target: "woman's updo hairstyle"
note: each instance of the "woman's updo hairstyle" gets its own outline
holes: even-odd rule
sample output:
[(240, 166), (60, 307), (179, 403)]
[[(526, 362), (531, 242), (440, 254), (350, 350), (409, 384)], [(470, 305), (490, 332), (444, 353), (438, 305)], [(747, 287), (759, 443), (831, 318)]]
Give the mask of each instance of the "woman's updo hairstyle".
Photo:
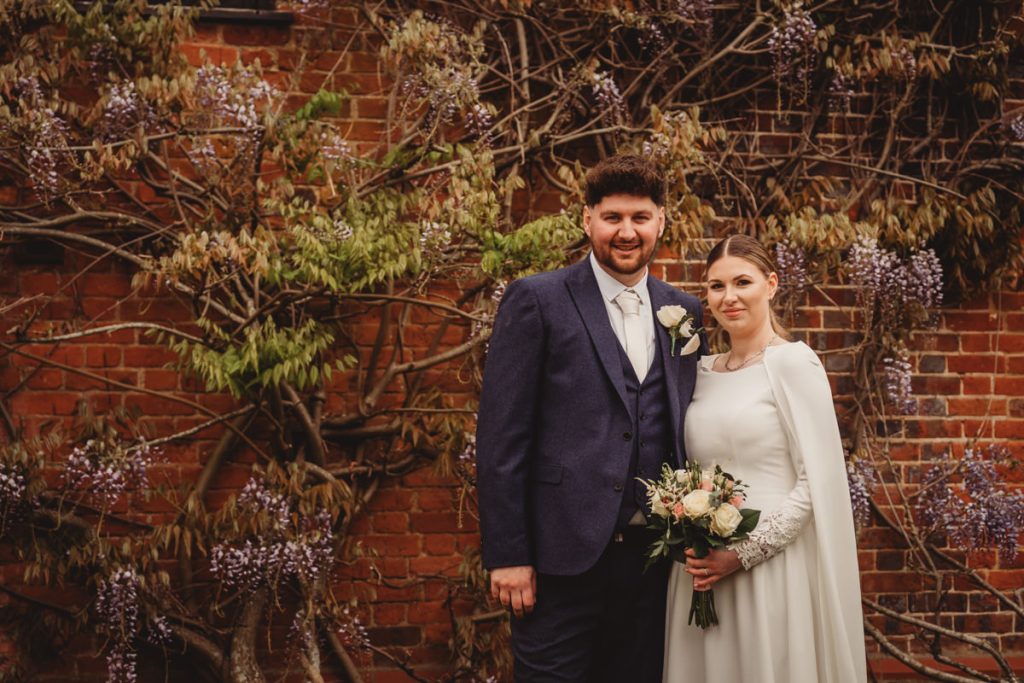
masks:
[[(759, 240), (744, 234), (733, 234), (719, 241), (712, 249), (708, 255), (706, 262), (705, 274), (715, 262), (726, 256), (732, 256), (744, 259), (755, 266), (767, 277), (776, 270), (775, 263), (766, 249)], [(773, 308), (769, 305), (769, 312), (772, 328), (779, 337), (789, 340), (793, 338), (781, 324)], [(728, 334), (725, 330), (720, 331), (728, 342)]]

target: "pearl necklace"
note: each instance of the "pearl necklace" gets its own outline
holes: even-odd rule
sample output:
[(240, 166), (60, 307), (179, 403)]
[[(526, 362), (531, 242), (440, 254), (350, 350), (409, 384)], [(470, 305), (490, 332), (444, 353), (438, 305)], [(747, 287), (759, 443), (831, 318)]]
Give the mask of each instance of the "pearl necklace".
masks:
[(776, 333), (769, 340), (761, 349), (761, 350), (753, 354), (743, 361), (741, 364), (734, 368), (729, 367), (729, 361), (731, 360), (732, 350), (729, 351), (729, 355), (724, 362), (724, 367), (726, 371), (731, 372), (737, 371), (748, 365), (753, 360), (764, 354), (767, 348), (778, 338), (778, 334)]

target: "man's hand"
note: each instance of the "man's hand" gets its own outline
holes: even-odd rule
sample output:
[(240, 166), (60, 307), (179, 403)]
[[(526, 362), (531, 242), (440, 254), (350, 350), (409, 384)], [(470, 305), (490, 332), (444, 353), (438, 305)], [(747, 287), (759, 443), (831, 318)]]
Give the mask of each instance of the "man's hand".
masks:
[(491, 571), (491, 595), (500, 602), (504, 608), (511, 609), (518, 618), (533, 611), (536, 600), (536, 575), (533, 566), (513, 566), (495, 569)]

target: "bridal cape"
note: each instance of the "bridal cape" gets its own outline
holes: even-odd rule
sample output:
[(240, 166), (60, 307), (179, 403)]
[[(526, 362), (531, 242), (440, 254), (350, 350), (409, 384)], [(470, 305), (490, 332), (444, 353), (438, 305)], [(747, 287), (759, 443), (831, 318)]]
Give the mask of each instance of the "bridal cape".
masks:
[(866, 662), (858, 560), (852, 510), (842, 445), (835, 414), (831, 390), (825, 371), (815, 353), (806, 345), (798, 342), (767, 348), (764, 363), (772, 391), (790, 441), (794, 464), (803, 463), (809, 485), (813, 510), (815, 538), (817, 549), (817, 582), (819, 598), (816, 641), (831, 645), (821, 654), (831, 682), (866, 681)]

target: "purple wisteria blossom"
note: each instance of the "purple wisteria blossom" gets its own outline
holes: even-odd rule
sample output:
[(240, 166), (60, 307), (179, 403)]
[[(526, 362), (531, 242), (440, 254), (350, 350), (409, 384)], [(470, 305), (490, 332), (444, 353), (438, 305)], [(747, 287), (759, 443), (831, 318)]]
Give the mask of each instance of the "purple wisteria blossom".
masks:
[(99, 583), (95, 607), (98, 615), (111, 634), (124, 639), (131, 639), (138, 628), (139, 612), (139, 577), (133, 569), (125, 568), (114, 571), (106, 580)]
[(475, 434), (468, 432), (464, 433), (465, 445), (458, 458), (461, 463), (468, 465), (475, 463), (476, 459), (476, 439)]
[(638, 41), (642, 50), (651, 55), (656, 55), (666, 48), (668, 43), (665, 33), (660, 23), (652, 17), (648, 16), (642, 18), (639, 27)]
[(491, 295), (492, 300), (496, 306), (499, 305), (504, 295), (507, 286), (507, 282), (502, 281), (497, 283), (497, 284)]
[(300, 649), (308, 651), (315, 642), (315, 620), (310, 618), (306, 610), (303, 608), (296, 611), (289, 630), (289, 638), (295, 642)]
[(906, 266), (907, 274), (907, 289), (904, 296), (907, 301), (914, 301), (926, 309), (942, 306), (943, 297), (942, 293), (943, 275), (941, 263), (934, 250), (928, 249), (914, 252), (910, 257)]
[(0, 538), (4, 535), (9, 525), (26, 504), (27, 500), (27, 482), (24, 472), (16, 465), (5, 463), (0, 463)]
[(914, 414), (917, 410), (917, 404), (913, 396), (912, 383), (912, 367), (905, 352), (898, 357), (887, 357), (883, 359), (884, 379), (884, 386), (887, 397), (894, 406), (899, 414), (906, 415)]
[(451, 227), (445, 224), (433, 221), (426, 221), (421, 224), (419, 241), (420, 251), (436, 253), (448, 246), (452, 238)]
[(874, 300), (878, 293), (882, 291), (891, 278), (891, 273), (898, 265), (898, 260), (895, 254), (879, 248), (876, 240), (864, 238), (855, 243), (852, 247), (850, 252), (847, 266), (853, 283), (858, 287), (858, 296), (870, 297), (870, 302)]
[(145, 101), (139, 93), (133, 81), (125, 80), (112, 85), (108, 93), (100, 125), (103, 137), (108, 141), (120, 139), (127, 136), (140, 124), (146, 129), (152, 128), (155, 124), (155, 115), (149, 103)]
[(108, 669), (108, 683), (134, 683), (137, 677), (136, 664), (136, 654), (133, 643), (139, 624), (139, 592), (140, 580), (134, 569), (118, 569), (98, 586), (95, 608), (100, 619), (113, 642), (106, 657)]
[(602, 120), (611, 125), (623, 125), (626, 120), (626, 112), (625, 103), (619, 88), (610, 74), (603, 72), (595, 72), (591, 79), (591, 85), (596, 107), (600, 110)]
[(89, 439), (85, 443), (75, 447), (68, 458), (64, 475), (67, 486), (72, 489), (85, 489), (108, 505), (113, 503), (128, 490), (146, 488), (148, 481), (147, 472), (153, 461), (153, 449), (144, 441), (125, 447), (121, 442), (98, 439)]
[[(253, 164), (262, 134), (262, 119), (260, 111), (266, 108), (278, 94), (275, 88), (249, 68), (230, 69), (225, 67), (205, 65), (197, 70), (193, 94), (197, 113), (191, 123), (197, 127), (215, 128), (220, 127), (242, 129), (242, 133), (234, 133), (228, 139), (238, 159)], [(218, 170), (218, 156), (208, 139), (199, 143), (193, 142), (189, 157), (198, 170), (206, 174)]]
[(210, 571), (216, 576), (229, 588), (239, 588), (252, 591), (272, 569), (272, 549), (265, 545), (253, 542), (250, 538), (240, 545), (235, 545), (225, 542), (217, 544), (210, 550)]
[(835, 71), (828, 87), (828, 103), (830, 112), (836, 113), (848, 111), (851, 103), (852, 97), (856, 94), (853, 88), (853, 80), (839, 71)]
[(800, 247), (787, 242), (776, 243), (775, 252), (775, 263), (779, 280), (779, 286), (791, 296), (800, 294), (807, 287), (809, 280), (807, 269), (807, 261), (805, 251)]
[(326, 128), (319, 133), (319, 151), (324, 160), (330, 163), (337, 165), (348, 163), (354, 159), (354, 153), (351, 144), (346, 140), (336, 131), (332, 129)]
[(269, 525), (258, 534), (241, 542), (224, 541), (213, 546), (210, 553), (210, 570), (229, 588), (251, 591), (261, 585), (272, 585), (282, 580), (297, 579), (307, 583), (315, 582), (327, 574), (333, 565), (334, 557), (332, 521), (329, 513), (323, 509), (311, 516), (300, 514), (291, 500), (282, 494), (271, 491), (264, 482), (253, 478), (247, 484), (238, 500), (239, 508), (252, 514), (261, 510), (267, 513)]
[(197, 70), (194, 92), (198, 109), (220, 120), (221, 124), (248, 129), (256, 129), (261, 121), (257, 106), (269, 102), (277, 93), (271, 85), (248, 70), (231, 70), (221, 66), (205, 65)]
[(491, 111), (484, 103), (476, 102), (471, 105), (465, 118), (466, 125), (469, 131), (481, 138), (483, 142), (489, 144), (493, 133), (494, 118)]
[(871, 513), (871, 500), (873, 491), (877, 484), (877, 473), (872, 463), (863, 458), (858, 458), (847, 461), (847, 476), (855, 524), (859, 528), (864, 528), (869, 524)]
[(101, 35), (96, 37), (94, 42), (89, 45), (84, 64), (93, 81), (100, 83), (108, 79), (110, 73), (116, 72), (118, 59), (115, 50), (117, 40), (108, 24), (102, 23), (96, 29)]
[(292, 9), (294, 11), (298, 13), (307, 13), (325, 9), (329, 7), (329, 3), (328, 0), (290, 0), (289, 5)]
[(337, 628), (337, 632), (344, 644), (352, 649), (365, 651), (369, 649), (371, 643), (367, 629), (363, 624), (359, 616), (350, 608), (346, 607), (343, 611), (342, 618)]
[(108, 673), (107, 683), (137, 683), (137, 654), (135, 649), (130, 643), (119, 641), (112, 645), (106, 657)]
[(685, 22), (691, 25), (697, 34), (703, 38), (710, 38), (713, 31), (713, 5), (712, 0), (676, 0), (674, 9), (676, 14)]
[(1013, 137), (1017, 141), (1024, 141), (1024, 115), (1017, 115), (1010, 123), (1010, 131)]
[(289, 526), (291, 507), (288, 499), (285, 495), (270, 490), (263, 479), (252, 476), (243, 488), (238, 497), (237, 502), (240, 508), (248, 508), (250, 512), (257, 513), (261, 511), (266, 512), (276, 529), (285, 529)]
[(895, 57), (894, 64), (902, 75), (906, 80), (911, 80), (915, 78), (918, 70), (916, 56), (905, 46), (900, 46), (893, 57)]
[(67, 137), (69, 132), (68, 124), (60, 117), (46, 99), (38, 80), (34, 77), (19, 79), (16, 85), (19, 104), (25, 108), (27, 123), (23, 132), (26, 150), (25, 161), (29, 171), (29, 180), (38, 191), (45, 197), (57, 194), (60, 189), (60, 168), (71, 164), (71, 155)]
[(815, 51), (815, 40), (818, 27), (809, 13), (802, 8), (798, 7), (784, 12), (781, 23), (773, 27), (767, 43), (773, 60), (773, 70), (778, 83), (805, 83), (813, 66)]
[(335, 217), (329, 225), (325, 227), (322, 222), (315, 222), (303, 224), (302, 228), (325, 244), (339, 244), (352, 238), (354, 231), (351, 225), (341, 217)]
[(462, 68), (452, 65), (408, 75), (401, 84), (400, 93), (423, 101), (428, 105), (422, 125), (424, 129), (430, 129), (439, 124), (451, 125), (458, 119), (461, 112), (466, 112), (467, 120), (467, 127), (477, 132), (476, 128), (489, 123), (489, 112), (483, 117), (483, 110), (475, 108), (480, 105), (479, 83), (477, 78)]
[[(942, 304), (942, 267), (934, 251), (930, 249), (916, 250), (904, 262), (895, 252), (881, 248), (875, 239), (863, 238), (851, 248), (847, 264), (850, 280), (857, 288), (858, 303), (865, 312), (870, 324), (878, 314), (887, 327), (895, 327), (920, 317), (922, 313)], [(911, 386), (911, 367), (905, 349), (883, 359), (884, 387), (887, 396), (899, 414), (908, 415), (917, 412)]]
[(146, 638), (149, 643), (158, 646), (165, 646), (171, 643), (173, 636), (171, 628), (166, 618), (162, 616), (156, 616), (149, 621), (146, 633)]
[(351, 239), (354, 233), (353, 228), (344, 219), (336, 218), (332, 225), (332, 236), (336, 242), (342, 242)]
[(934, 251), (930, 249), (918, 250), (904, 264), (895, 252), (881, 248), (874, 239), (864, 238), (854, 244), (850, 251), (847, 267), (853, 284), (857, 286), (859, 303), (866, 308), (871, 308), (876, 300), (882, 301), (883, 315), (898, 315), (899, 311), (911, 305), (917, 305), (926, 309), (942, 305), (942, 272), (941, 265)]
[(971, 550), (990, 548), (996, 549), (1002, 561), (1013, 562), (1019, 552), (1018, 541), (1024, 528), (1024, 492), (1010, 489), (1000, 479), (996, 465), (1013, 460), (1005, 446), (990, 446), (986, 452), (976, 448), (966, 450), (962, 459), (957, 462), (949, 451), (924, 475), (917, 505), (917, 511), (928, 533), (944, 533), (950, 546)]
[(188, 159), (203, 176), (209, 176), (216, 172), (219, 166), (218, 156), (215, 148), (211, 140), (207, 138), (191, 138), (189, 147), (185, 149), (185, 153)]
[[(496, 285), (490, 297), (495, 306), (495, 312), (500, 304), (505, 292), (507, 285), (506, 281), (499, 281)], [(472, 337), (477, 337), (482, 333), (485, 327), (485, 322), (478, 320), (474, 322), (470, 335)], [(485, 355), (489, 347), (489, 340), (485, 345)], [(493, 322), (493, 316), (491, 316), (491, 322)]]

